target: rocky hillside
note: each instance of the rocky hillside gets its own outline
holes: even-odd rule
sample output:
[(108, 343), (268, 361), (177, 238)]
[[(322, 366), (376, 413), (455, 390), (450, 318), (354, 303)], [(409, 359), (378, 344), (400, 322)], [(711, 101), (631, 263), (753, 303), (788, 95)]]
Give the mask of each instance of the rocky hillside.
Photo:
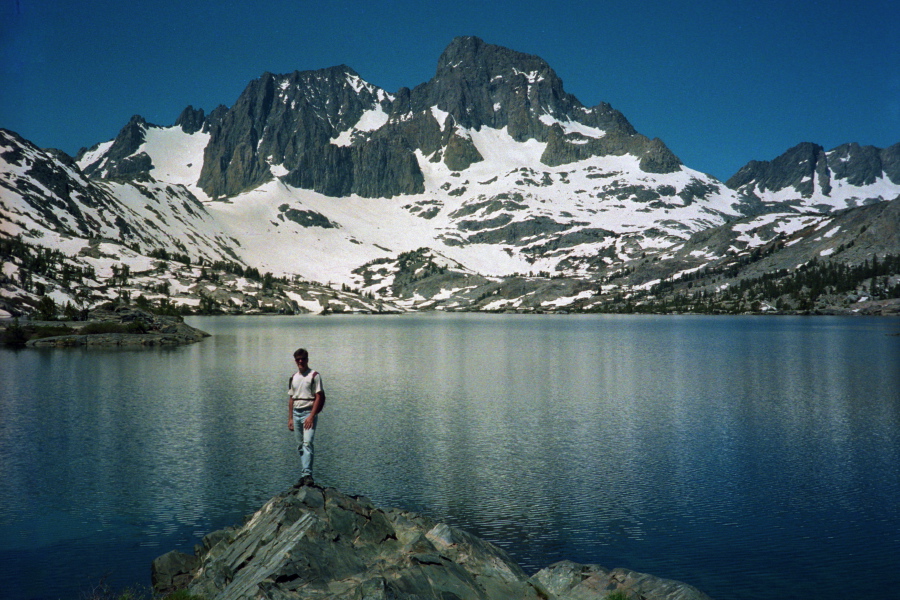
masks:
[(269, 501), (242, 526), (208, 534), (192, 556), (173, 551), (154, 560), (152, 571), (153, 585), (157, 592), (167, 593), (180, 589), (213, 600), (263, 598), (326, 599), (387, 599), (452, 598), (462, 600), (600, 600), (617, 591), (634, 600), (708, 600), (708, 596), (689, 585), (623, 569), (610, 570), (598, 565), (583, 565), (563, 561), (529, 576), (501, 549), (466, 532), (413, 513), (395, 509), (380, 509), (363, 497), (348, 496), (336, 490), (309, 485), (295, 487)]

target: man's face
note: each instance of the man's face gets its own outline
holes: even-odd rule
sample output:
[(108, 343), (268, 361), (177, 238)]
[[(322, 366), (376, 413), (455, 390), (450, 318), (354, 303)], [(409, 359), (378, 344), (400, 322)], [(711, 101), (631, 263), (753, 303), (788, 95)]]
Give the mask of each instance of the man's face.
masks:
[(302, 355), (295, 358), (295, 361), (297, 365), (299, 370), (302, 371), (306, 370), (308, 362), (308, 356)]

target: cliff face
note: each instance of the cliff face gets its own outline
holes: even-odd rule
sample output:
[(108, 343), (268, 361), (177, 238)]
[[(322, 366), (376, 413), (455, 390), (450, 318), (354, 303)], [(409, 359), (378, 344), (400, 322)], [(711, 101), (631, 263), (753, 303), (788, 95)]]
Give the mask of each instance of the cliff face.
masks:
[(748, 215), (763, 212), (781, 212), (789, 205), (798, 211), (826, 213), (848, 207), (872, 204), (896, 198), (896, 186), (900, 184), (900, 143), (884, 149), (852, 143), (844, 144), (826, 152), (822, 146), (805, 141), (770, 161), (751, 161), (726, 181), (726, 185), (742, 196), (743, 212)]
[[(287, 184), (331, 196), (385, 197), (425, 192), (424, 177), (415, 152), (436, 163), (442, 160), (451, 170), (461, 171), (484, 159), (468, 136), (472, 130), (505, 129), (516, 142), (549, 140), (555, 123), (553, 142), (542, 159), (545, 165), (558, 166), (594, 156), (633, 154), (641, 159), (640, 169), (654, 174), (679, 172), (681, 162), (662, 142), (640, 135), (620, 112), (603, 103), (589, 109), (564, 90), (562, 81), (544, 59), (486, 43), (475, 37), (457, 37), (439, 58), (435, 78), (412, 89), (403, 88), (393, 95), (362, 80), (357, 73), (345, 65), (278, 76), (267, 72), (251, 83), (221, 118), (205, 120), (190, 106), (178, 120), (185, 132), (206, 129), (211, 134), (198, 184), (211, 197), (229, 197), (250, 190), (278, 175)], [(562, 126), (602, 132), (600, 140), (562, 131)]]
[(705, 594), (687, 585), (621, 569), (609, 570), (599, 566), (560, 562), (529, 578), (503, 550), (463, 531), (416, 514), (395, 509), (381, 510), (365, 498), (349, 496), (331, 488), (296, 486), (269, 501), (242, 526), (207, 535), (193, 556), (173, 551), (154, 560), (152, 571), (154, 588), (163, 594), (183, 588), (212, 600), (296, 598), (363, 599), (475, 599), (566, 600), (604, 598), (614, 590), (623, 590), (629, 598), (652, 600), (710, 600)]

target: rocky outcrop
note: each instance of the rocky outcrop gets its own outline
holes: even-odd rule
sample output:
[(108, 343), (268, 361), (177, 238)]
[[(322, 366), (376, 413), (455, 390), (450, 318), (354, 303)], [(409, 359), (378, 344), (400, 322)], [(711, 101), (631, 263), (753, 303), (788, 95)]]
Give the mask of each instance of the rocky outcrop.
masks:
[(462, 136), (454, 132), (448, 137), (443, 156), (444, 163), (453, 171), (461, 171), (466, 169), (474, 163), (484, 161), (482, 156), (472, 141), (470, 137)]
[(650, 600), (710, 600), (692, 586), (622, 569), (608, 570), (599, 566), (561, 562), (528, 577), (503, 550), (459, 529), (410, 512), (377, 508), (365, 497), (349, 496), (331, 488), (299, 485), (269, 501), (241, 527), (219, 531), (205, 537), (193, 556), (173, 551), (154, 560), (152, 567), (153, 588), (161, 594), (183, 589), (211, 600), (263, 599), (375, 599), (581, 600), (606, 598), (612, 591), (621, 590), (628, 598)]
[(828, 166), (834, 179), (846, 180), (849, 185), (862, 186), (874, 183), (884, 175), (893, 183), (900, 184), (900, 143), (884, 149), (880, 149), (873, 146), (863, 146), (857, 143), (848, 143), (835, 148), (828, 153)]
[(557, 166), (583, 160), (594, 156), (621, 155), (630, 154), (640, 158), (640, 167), (643, 171), (653, 173), (667, 173), (679, 171), (682, 163), (659, 138), (651, 140), (641, 134), (622, 131), (612, 131), (599, 138), (591, 138), (578, 133), (564, 133), (560, 125), (554, 124), (550, 129), (541, 162), (549, 166)]
[[(142, 179), (148, 177), (153, 166), (149, 157), (146, 153), (135, 154), (145, 140), (147, 128), (152, 126), (140, 115), (134, 115), (126, 125), (122, 128), (110, 147), (100, 159), (83, 167), (84, 174), (90, 177), (99, 177), (111, 179)], [(88, 151), (83, 149), (75, 159), (80, 161)]]
[(808, 196), (812, 195), (814, 178), (818, 175), (821, 183), (826, 183), (827, 158), (823, 147), (812, 143), (800, 143), (772, 161), (751, 161), (728, 180), (726, 184), (729, 188), (737, 190), (752, 184), (760, 191), (771, 190), (779, 190), (790, 187), (794, 188), (800, 193)]
[(188, 105), (182, 112), (176, 120), (175, 125), (180, 127), (186, 134), (192, 134), (203, 129), (205, 122), (205, 114), (203, 109), (194, 109), (192, 105)]
[(87, 322), (74, 322), (70, 324), (73, 332), (63, 335), (30, 339), (25, 345), (29, 347), (111, 346), (139, 346), (180, 345), (198, 342), (210, 335), (185, 323), (180, 316), (155, 315), (133, 307), (121, 306), (111, 310), (97, 309), (90, 311)]
[(337, 197), (357, 192), (363, 196), (384, 196), (421, 191), (421, 175), (413, 153), (402, 139), (380, 140), (362, 140), (350, 147), (332, 145), (332, 140), (355, 125), (366, 111), (391, 111), (391, 97), (382, 90), (361, 80), (357, 73), (345, 65), (330, 68), (279, 75), (265, 73), (246, 88), (235, 104), (218, 120), (209, 119), (210, 142), (206, 148), (199, 184), (211, 197), (232, 196), (272, 178), (270, 165), (281, 165), (290, 173), (285, 180), (292, 184)]

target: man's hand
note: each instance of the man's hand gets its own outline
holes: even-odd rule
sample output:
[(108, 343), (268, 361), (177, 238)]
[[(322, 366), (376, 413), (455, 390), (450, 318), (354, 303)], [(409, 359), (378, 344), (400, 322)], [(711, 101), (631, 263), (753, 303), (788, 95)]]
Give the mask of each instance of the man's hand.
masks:
[(310, 414), (304, 421), (303, 425), (304, 429), (308, 430), (313, 428), (315, 423), (314, 418), (312, 414)]
[(289, 418), (288, 421), (288, 427), (289, 431), (294, 431), (294, 423), (293, 418)]

